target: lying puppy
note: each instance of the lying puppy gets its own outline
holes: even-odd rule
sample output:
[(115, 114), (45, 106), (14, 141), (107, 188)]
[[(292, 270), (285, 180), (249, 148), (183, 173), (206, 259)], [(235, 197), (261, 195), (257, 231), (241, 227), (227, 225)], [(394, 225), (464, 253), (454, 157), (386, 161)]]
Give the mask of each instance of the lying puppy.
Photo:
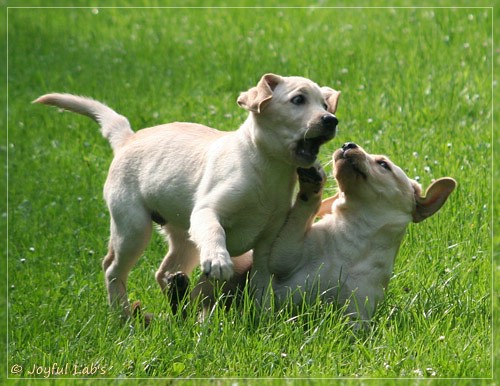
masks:
[(266, 73), (255, 87), (241, 94), (237, 101), (239, 105), (249, 111), (249, 116), (240, 128), (233, 132), (222, 132), (202, 125), (190, 123), (171, 123), (133, 132), (127, 119), (101, 103), (87, 98), (64, 94), (46, 94), (34, 102), (57, 106), (92, 118), (100, 125), (103, 136), (108, 139), (115, 154), (104, 188), (104, 194), (111, 216), (111, 232), (108, 252), (103, 262), (109, 303), (122, 309), (124, 316), (128, 317), (131, 312), (126, 289), (128, 274), (150, 241), (153, 221), (161, 225), (168, 238), (169, 251), (156, 273), (156, 278), (162, 289), (166, 290), (171, 275), (177, 271), (189, 273), (201, 262), (202, 272), (214, 278), (229, 279), (234, 271), (231, 256), (237, 256), (249, 250), (270, 249), (267, 245), (276, 236), (290, 207), (296, 178), (295, 168), (311, 166), (315, 162), (320, 146), (335, 136), (338, 121), (334, 114), (340, 93), (328, 87), (321, 88), (315, 83), (302, 77), (284, 77)]
[[(394, 261), (408, 225), (412, 221), (418, 223), (431, 216), (440, 209), (456, 186), (455, 179), (441, 178), (432, 183), (423, 197), (420, 185), (406, 176), (402, 169), (395, 165), (386, 156), (370, 155), (354, 143), (347, 143), (334, 153), (334, 174), (338, 184), (339, 191), (336, 196), (320, 202), (323, 179), (315, 169), (309, 169), (309, 173), (302, 171), (300, 191), (284, 225), (273, 246), (269, 261), (269, 270), (273, 277), (272, 288), (278, 305), (291, 294), (294, 303), (300, 303), (305, 299), (311, 301), (318, 296), (327, 301), (334, 301), (341, 305), (348, 302), (347, 311), (353, 317), (366, 321), (372, 317), (378, 303), (382, 300), (392, 274)], [(312, 223), (317, 215), (323, 218), (317, 222)]]
[[(252, 258), (247, 253), (237, 266), (237, 274), (227, 283), (223, 283), (223, 292), (233, 294), (249, 280), (258, 302), (266, 306), (271, 300), (267, 296), (268, 284), (272, 283), (272, 303), (279, 307), (291, 299), (293, 303), (314, 302), (319, 296), (322, 300), (335, 302), (341, 306), (347, 303), (347, 312), (354, 318), (368, 321), (373, 315), (377, 305), (383, 298), (392, 273), (393, 264), (409, 222), (421, 222), (438, 211), (456, 186), (455, 179), (441, 178), (430, 185), (423, 197), (420, 185), (416, 181), (409, 179), (401, 169), (384, 156), (370, 155), (354, 143), (347, 143), (334, 153), (335, 173), (339, 191), (335, 196), (320, 202), (325, 175), (321, 168), (299, 169), (300, 190), (284, 224), (267, 256), (268, 262), (268, 272), (250, 270)], [(203, 296), (204, 315), (215, 301), (212, 283), (203, 277), (193, 291), (193, 296)], [(262, 258), (254, 251), (254, 261)], [(322, 217), (320, 221), (314, 222), (316, 216)]]

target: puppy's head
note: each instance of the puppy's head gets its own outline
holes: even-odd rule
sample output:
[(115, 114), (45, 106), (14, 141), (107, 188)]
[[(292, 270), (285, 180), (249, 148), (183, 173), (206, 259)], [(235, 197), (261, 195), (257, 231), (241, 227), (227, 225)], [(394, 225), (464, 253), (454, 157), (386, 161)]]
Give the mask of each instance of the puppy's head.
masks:
[(370, 155), (357, 145), (353, 143), (346, 143), (334, 153), (334, 174), (340, 189), (347, 198), (351, 198), (364, 208), (371, 207), (378, 211), (396, 214), (406, 215), (409, 220), (420, 222), (434, 214), (440, 209), (456, 186), (455, 180), (447, 177), (436, 180), (429, 187), (423, 197), (421, 186), (415, 181), (407, 177), (403, 170), (392, 162), (384, 155)]
[(250, 112), (256, 122), (254, 135), (259, 145), (264, 146), (276, 156), (284, 158), (295, 166), (310, 167), (316, 159), (321, 145), (335, 137), (338, 121), (334, 114), (336, 111), (340, 92), (327, 87), (320, 88), (317, 84), (308, 79), (300, 77), (283, 77), (273, 74), (265, 74), (256, 86), (241, 94), (238, 99), (238, 104)]

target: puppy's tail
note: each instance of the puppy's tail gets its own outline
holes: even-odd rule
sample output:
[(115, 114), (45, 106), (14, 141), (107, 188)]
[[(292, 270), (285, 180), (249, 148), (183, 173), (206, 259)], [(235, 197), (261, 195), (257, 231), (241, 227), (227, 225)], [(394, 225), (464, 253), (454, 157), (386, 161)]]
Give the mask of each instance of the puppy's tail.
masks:
[(44, 95), (32, 102), (56, 106), (64, 109), (90, 117), (98, 123), (101, 127), (100, 129), (102, 134), (109, 142), (115, 153), (127, 140), (134, 133), (131, 128), (128, 120), (124, 116), (120, 115), (107, 106), (99, 102), (89, 98), (77, 96), (69, 94), (61, 94), (55, 93)]

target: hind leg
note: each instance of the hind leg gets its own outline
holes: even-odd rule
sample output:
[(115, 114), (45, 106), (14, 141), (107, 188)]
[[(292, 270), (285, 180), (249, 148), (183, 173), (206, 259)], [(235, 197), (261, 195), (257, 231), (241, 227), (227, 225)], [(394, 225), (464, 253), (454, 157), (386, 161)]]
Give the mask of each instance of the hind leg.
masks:
[(164, 227), (169, 245), (169, 250), (156, 273), (156, 279), (163, 291), (165, 290), (168, 283), (167, 277), (172, 274), (181, 271), (189, 275), (199, 263), (199, 252), (197, 247), (189, 238), (189, 233), (185, 230), (168, 225)]
[(120, 215), (111, 211), (111, 233), (109, 245), (109, 250), (103, 261), (103, 267), (108, 295), (108, 301), (111, 306), (121, 310), (124, 317), (129, 317), (131, 313), (130, 306), (128, 299), (126, 286), (129, 273), (143, 252), (151, 238), (152, 228), (152, 223), (150, 215), (144, 210), (135, 209), (124, 214)]

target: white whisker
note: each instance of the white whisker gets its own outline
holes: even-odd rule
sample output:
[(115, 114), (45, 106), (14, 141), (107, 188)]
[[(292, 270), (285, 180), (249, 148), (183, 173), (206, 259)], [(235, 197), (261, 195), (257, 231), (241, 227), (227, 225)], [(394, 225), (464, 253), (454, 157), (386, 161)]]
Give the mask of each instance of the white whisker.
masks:
[(323, 168), (325, 168), (332, 164), (333, 163), (333, 159), (329, 159), (331, 160), (326, 163), (327, 164), (322, 165)]
[(304, 140), (308, 139), (306, 138), (307, 134), (310, 129), (311, 128), (306, 128), (306, 129), (303, 136), (303, 140)]

